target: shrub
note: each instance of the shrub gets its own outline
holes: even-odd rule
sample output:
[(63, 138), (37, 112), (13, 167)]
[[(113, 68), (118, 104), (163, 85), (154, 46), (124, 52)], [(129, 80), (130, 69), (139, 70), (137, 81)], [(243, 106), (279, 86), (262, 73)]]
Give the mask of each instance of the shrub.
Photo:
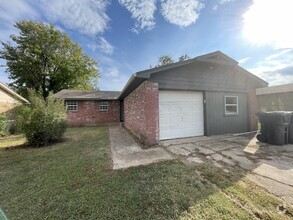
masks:
[(3, 136), (6, 134), (7, 119), (8, 118), (4, 115), (6, 114), (1, 113), (3, 114), (0, 114), (0, 135)]
[(46, 101), (39, 95), (31, 91), (29, 95), (30, 105), (22, 106), (20, 111), (16, 118), (16, 122), (18, 127), (25, 135), (27, 139), (28, 144), (32, 146), (37, 147), (45, 145), (53, 141), (57, 141), (62, 138), (67, 126), (66, 119), (66, 113), (64, 107), (63, 101), (59, 100), (55, 100), (51, 93)]

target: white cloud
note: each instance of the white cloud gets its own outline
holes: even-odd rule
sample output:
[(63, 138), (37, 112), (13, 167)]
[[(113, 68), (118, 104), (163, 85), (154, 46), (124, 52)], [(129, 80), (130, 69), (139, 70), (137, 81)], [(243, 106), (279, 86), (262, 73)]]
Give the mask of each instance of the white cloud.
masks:
[(38, 15), (28, 2), (29, 1), (21, 0), (10, 0), (8, 1), (2, 1), (0, 5), (0, 18), (2, 25), (11, 25), (15, 23), (15, 22), (24, 18), (25, 17), (26, 18), (33, 19), (38, 17)]
[(115, 78), (119, 77), (119, 71), (117, 67), (113, 66), (111, 67), (109, 67), (105, 69), (104, 74), (104, 75), (108, 77)]
[(293, 15), (292, 11), (293, 5), (293, 0), (254, 0), (251, 6), (248, 11), (243, 14), (244, 26), (243, 33), (245, 37), (253, 43), (260, 45), (267, 45), (271, 46), (275, 48), (293, 48), (293, 29), (291, 28), (293, 19)]
[(0, 5), (0, 19), (1, 23), (0, 28), (0, 40), (5, 42), (10, 40), (10, 35), (15, 34), (19, 32), (13, 27), (14, 23), (23, 19), (35, 19), (39, 18), (38, 14), (31, 6), (28, 1), (22, 0), (10, 0), (8, 1), (2, 1)]
[(219, 0), (218, 4), (214, 5), (213, 8), (214, 11), (218, 10), (219, 6), (222, 5), (232, 2), (237, 1), (235, 0)]
[(49, 1), (45, 0), (41, 0), (41, 6), (42, 10), (50, 22), (57, 22), (61, 24), (66, 28), (88, 35), (92, 36), (103, 32), (107, 29), (108, 25), (110, 19), (106, 13), (106, 10), (109, 4), (109, 0), (61, 0), (51, 0)]
[(269, 56), (264, 59), (266, 60), (272, 60), (281, 56), (292, 51), (293, 49), (282, 49), (284, 50), (280, 50), (280, 51)]
[(224, 4), (229, 3), (234, 1), (236, 0), (220, 0), (219, 3), (220, 4)]
[(101, 37), (98, 39), (100, 39), (99, 44), (97, 46), (102, 52), (109, 55), (113, 54), (114, 50), (114, 48), (105, 38)]
[(284, 84), (293, 83), (293, 50), (289, 51), (286, 53), (281, 54), (281, 52), (274, 53), (266, 58), (270, 58), (262, 60), (264, 61), (258, 62), (254, 67), (247, 69), (251, 72), (267, 81), (271, 85), (280, 85)]
[(118, 0), (120, 4), (124, 7), (131, 13), (131, 17), (136, 20), (135, 26), (132, 30), (135, 32), (139, 32), (138, 31), (143, 29), (150, 30), (155, 26), (155, 21), (154, 14), (156, 10), (156, 0)]
[[(108, 73), (104, 73), (106, 74), (104, 75), (102, 74), (100, 81), (101, 88), (99, 89), (106, 90), (112, 90), (121, 91), (127, 82), (129, 78), (129, 75), (124, 74), (120, 74), (117, 76), (112, 77), (108, 75), (106, 75)], [(114, 68), (115, 70), (115, 67)]]
[(250, 57), (246, 57), (244, 58), (239, 60), (238, 62), (241, 64), (245, 63), (246, 62), (250, 59)]
[[(103, 37), (99, 37), (99, 42), (97, 43), (93, 41), (90, 41), (90, 42), (86, 44), (87, 48), (88, 48), (93, 52), (97, 52), (95, 51), (99, 50), (103, 53), (107, 55), (112, 55), (114, 51), (115, 48)], [(113, 60), (109, 58), (111, 61)]]
[(109, 0), (61, 0), (49, 0), (51, 1), (43, 0), (36, 1), (26, 0), (10, 0), (1, 2), (0, 7), (0, 18), (2, 26), (0, 30), (1, 32), (0, 40), (7, 40), (9, 34), (4, 36), (3, 32), (4, 30), (16, 33), (12, 26), (17, 21), (24, 19), (40, 19), (42, 16), (50, 22), (60, 24), (57, 29), (63, 29), (62, 27), (92, 36), (103, 32), (107, 29), (110, 19), (106, 13), (106, 10), (109, 4)]
[(177, 25), (181, 27), (185, 27), (190, 25), (196, 21), (198, 19), (200, 10), (205, 6), (198, 0), (184, 0), (186, 1), (178, 0), (161, 0), (161, 5), (162, 9), (161, 12), (164, 18), (169, 22), (173, 24)]

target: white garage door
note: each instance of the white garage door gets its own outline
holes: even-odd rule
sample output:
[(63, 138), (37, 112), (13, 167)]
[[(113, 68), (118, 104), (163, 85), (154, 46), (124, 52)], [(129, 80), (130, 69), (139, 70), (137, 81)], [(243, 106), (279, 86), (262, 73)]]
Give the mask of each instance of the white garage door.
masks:
[(204, 130), (203, 107), (203, 96), (202, 92), (178, 91), (159, 91), (159, 118), (160, 136), (160, 140), (176, 138), (188, 137), (195, 136), (200, 136), (204, 135)]

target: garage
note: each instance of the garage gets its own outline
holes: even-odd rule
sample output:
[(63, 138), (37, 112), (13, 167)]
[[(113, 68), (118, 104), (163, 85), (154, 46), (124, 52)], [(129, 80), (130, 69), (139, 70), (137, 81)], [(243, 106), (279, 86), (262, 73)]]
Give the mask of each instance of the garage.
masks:
[(204, 124), (203, 101), (203, 92), (185, 91), (159, 91), (159, 136), (160, 140), (164, 140), (168, 139), (188, 137), (195, 136), (200, 136), (204, 135)]

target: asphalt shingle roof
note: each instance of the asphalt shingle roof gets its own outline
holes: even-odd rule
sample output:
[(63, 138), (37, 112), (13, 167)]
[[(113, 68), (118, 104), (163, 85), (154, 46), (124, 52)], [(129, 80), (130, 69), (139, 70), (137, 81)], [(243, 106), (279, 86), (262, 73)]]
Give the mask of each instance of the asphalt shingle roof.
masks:
[(65, 89), (53, 95), (56, 98), (68, 100), (72, 99), (73, 100), (113, 100), (118, 99), (119, 96), (121, 92), (115, 91), (106, 91), (90, 90), (92, 91), (84, 90), (69, 90)]

